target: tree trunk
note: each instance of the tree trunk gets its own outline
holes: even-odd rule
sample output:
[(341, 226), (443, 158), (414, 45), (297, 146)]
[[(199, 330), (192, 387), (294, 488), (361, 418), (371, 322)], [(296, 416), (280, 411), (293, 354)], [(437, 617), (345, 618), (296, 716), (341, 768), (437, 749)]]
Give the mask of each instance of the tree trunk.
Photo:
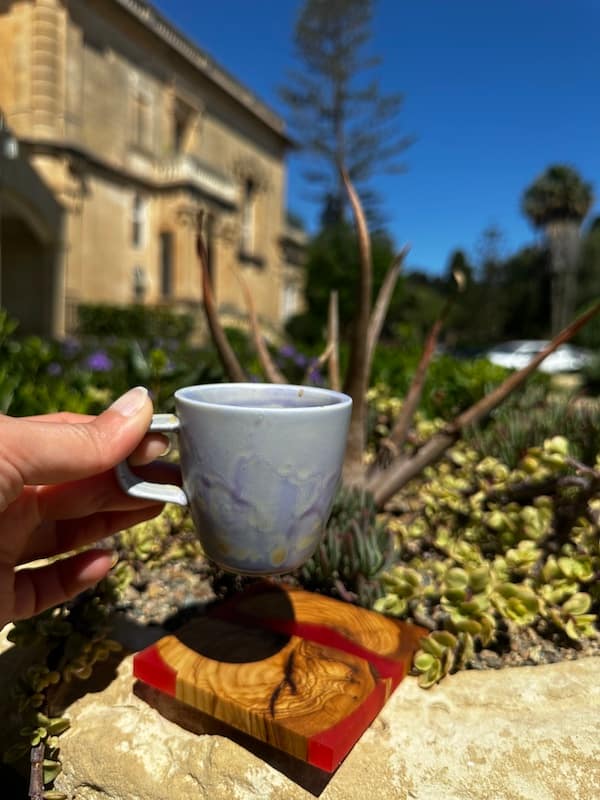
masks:
[(551, 266), (551, 332), (553, 336), (565, 327), (575, 314), (575, 305), (578, 259), (580, 247), (580, 228), (579, 223), (573, 220), (561, 220), (549, 223), (546, 227), (546, 234), (549, 246)]

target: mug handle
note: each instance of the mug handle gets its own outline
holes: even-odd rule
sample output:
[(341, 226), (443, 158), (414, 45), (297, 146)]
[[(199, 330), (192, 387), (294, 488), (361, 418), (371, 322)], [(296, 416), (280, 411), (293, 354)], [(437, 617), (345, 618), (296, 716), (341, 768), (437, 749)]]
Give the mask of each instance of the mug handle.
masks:
[[(183, 489), (177, 485), (155, 483), (144, 480), (132, 472), (127, 462), (123, 461), (115, 467), (116, 478), (122, 490), (129, 495), (138, 498), (163, 502), (169, 502), (184, 506), (188, 506), (188, 499)], [(178, 431), (181, 423), (175, 414), (154, 414), (148, 432), (173, 433)]]

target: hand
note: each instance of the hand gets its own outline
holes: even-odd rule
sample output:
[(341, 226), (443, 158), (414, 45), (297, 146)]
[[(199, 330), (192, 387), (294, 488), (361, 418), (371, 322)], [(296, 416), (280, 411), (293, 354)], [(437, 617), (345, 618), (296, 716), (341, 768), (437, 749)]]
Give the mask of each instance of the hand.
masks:
[(146, 464), (165, 452), (166, 439), (160, 435), (146, 435), (152, 414), (152, 405), (145, 388), (138, 387), (129, 391), (98, 417), (65, 413), (27, 418), (0, 417), (0, 625), (33, 615), (73, 597), (105, 576), (113, 563), (113, 554), (108, 550), (90, 549), (36, 568), (22, 566), (37, 559), (45, 559), (82, 548), (120, 530), (155, 516), (162, 508), (161, 504), (129, 497), (119, 488), (112, 468), (128, 456), (132, 465)]

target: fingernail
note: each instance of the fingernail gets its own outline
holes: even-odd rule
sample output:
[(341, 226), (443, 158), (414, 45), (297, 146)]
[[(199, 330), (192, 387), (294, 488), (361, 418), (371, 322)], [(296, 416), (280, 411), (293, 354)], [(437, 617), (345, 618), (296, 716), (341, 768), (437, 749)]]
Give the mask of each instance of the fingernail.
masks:
[(116, 566), (119, 561), (119, 556), (118, 552), (113, 552), (112, 556), (111, 565), (111, 569), (112, 569)]
[(148, 396), (148, 392), (146, 388), (141, 385), (130, 390), (120, 397), (110, 406), (111, 410), (116, 411), (124, 417), (131, 417), (138, 413), (147, 401)]
[(130, 459), (130, 463), (134, 465), (145, 464), (157, 459), (161, 458), (167, 455), (171, 448), (171, 444), (167, 437), (162, 435), (152, 434), (152, 437), (147, 439), (144, 444), (140, 456)]
[(151, 459), (163, 458), (169, 454), (172, 448), (172, 444), (167, 437), (161, 437), (161, 439), (154, 442), (150, 442), (148, 448), (148, 454)]

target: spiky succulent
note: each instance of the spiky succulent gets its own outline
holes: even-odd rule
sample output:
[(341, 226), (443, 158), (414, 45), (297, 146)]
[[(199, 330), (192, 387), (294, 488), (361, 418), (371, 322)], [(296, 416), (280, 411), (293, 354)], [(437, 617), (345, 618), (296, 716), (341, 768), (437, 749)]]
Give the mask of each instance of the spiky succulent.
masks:
[(390, 562), (393, 554), (393, 537), (384, 520), (378, 516), (371, 496), (366, 492), (356, 489), (342, 489), (337, 495), (324, 536), (316, 552), (303, 567), (295, 573), (295, 577), (306, 588), (351, 599), (364, 606), (371, 607), (382, 591), (379, 575)]

